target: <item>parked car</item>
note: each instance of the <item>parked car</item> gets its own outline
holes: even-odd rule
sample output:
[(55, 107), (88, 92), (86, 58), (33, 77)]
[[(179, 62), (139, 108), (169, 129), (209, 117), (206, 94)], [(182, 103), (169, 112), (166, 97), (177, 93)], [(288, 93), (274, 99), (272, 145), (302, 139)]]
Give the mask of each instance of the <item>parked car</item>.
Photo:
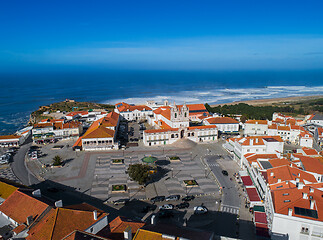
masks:
[(113, 201), (113, 204), (116, 205), (123, 205), (128, 203), (129, 201), (129, 199), (120, 199)]
[(169, 218), (174, 216), (173, 212), (170, 210), (163, 210), (158, 212), (158, 217), (161, 218)]
[(182, 201), (190, 201), (195, 199), (196, 198), (192, 195), (189, 195), (187, 196), (183, 198), (182, 197)]
[(153, 211), (158, 207), (155, 205), (147, 205), (149, 206), (145, 206), (142, 210), (142, 213), (148, 213), (149, 211)]
[(167, 197), (164, 199), (167, 201), (176, 201), (180, 199), (180, 195), (171, 195)]
[(189, 203), (187, 202), (183, 202), (177, 205), (176, 206), (177, 209), (181, 209), (188, 208), (189, 207)]
[(153, 198), (152, 197), (150, 201), (154, 203), (156, 202), (160, 202), (165, 200), (165, 196), (157, 196)]
[(170, 210), (174, 209), (174, 205), (172, 204), (167, 204), (160, 206), (159, 209), (162, 210)]
[(0, 156), (0, 164), (8, 164), (11, 157), (11, 154), (7, 153), (3, 154), (5, 155)]
[(208, 212), (208, 210), (205, 206), (201, 205), (202, 206), (198, 206), (194, 207), (194, 214), (204, 214)]
[(222, 174), (226, 176), (228, 176), (228, 172), (226, 170), (222, 170)]

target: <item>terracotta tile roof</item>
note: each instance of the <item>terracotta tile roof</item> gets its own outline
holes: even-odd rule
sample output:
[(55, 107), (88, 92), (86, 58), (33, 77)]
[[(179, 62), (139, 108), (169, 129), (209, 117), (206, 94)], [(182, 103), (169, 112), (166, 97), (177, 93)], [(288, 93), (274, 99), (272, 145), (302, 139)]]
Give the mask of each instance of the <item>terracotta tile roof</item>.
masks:
[[(292, 209), (292, 216), (302, 218), (314, 220), (319, 221), (323, 221), (323, 205), (322, 196), (323, 192), (317, 189), (314, 189), (314, 193), (310, 191), (311, 188), (307, 186), (304, 186), (303, 189), (294, 188), (284, 189), (277, 189), (271, 191), (273, 202), (275, 212), (281, 214), (288, 215), (289, 209)], [(295, 207), (307, 209), (310, 209), (310, 200), (314, 200), (315, 202), (313, 210), (317, 212), (317, 217), (312, 217), (296, 214)], [(303, 193), (307, 194), (307, 196), (303, 198)]]
[[(208, 113), (208, 112), (205, 106), (203, 105), (205, 104), (186, 104), (186, 106), (187, 106), (189, 110), (189, 114), (190, 116), (199, 115), (206, 113)], [(184, 105), (177, 105), (177, 109), (178, 107), (180, 111), (183, 106)]]
[(139, 229), (135, 236), (134, 236), (133, 240), (163, 240), (162, 235), (161, 233), (154, 232), (145, 230), (143, 229)]
[(101, 124), (106, 127), (116, 127), (118, 123), (119, 118), (119, 114), (115, 112), (110, 112), (109, 114), (102, 119)]
[(33, 128), (42, 128), (53, 127), (53, 123), (49, 123), (45, 122), (47, 123), (40, 123), (33, 125)]
[(236, 124), (240, 123), (236, 120), (232, 118), (228, 117), (212, 117), (214, 118), (209, 118), (205, 120), (211, 124)]
[(197, 240), (207, 240), (212, 239), (213, 233), (207, 232), (205, 231), (192, 229), (188, 228), (178, 227), (173, 224), (166, 224), (158, 223), (155, 225), (147, 225), (141, 228), (137, 233), (134, 238), (134, 240), (164, 240), (167, 238), (162, 238), (162, 234), (164, 234), (170, 236), (174, 236), (176, 240), (179, 240), (180, 238), (184, 239)]
[(323, 174), (323, 165), (320, 161), (319, 159), (311, 157), (299, 155), (298, 157), (302, 163), (303, 167), (304, 165), (304, 170), (307, 171), (314, 173)]
[(277, 130), (286, 131), (290, 131), (290, 127), (288, 126), (278, 126)]
[(321, 127), (319, 127), (317, 128), (319, 137), (323, 137), (323, 128)]
[(287, 119), (286, 121), (286, 125), (295, 125), (296, 123), (296, 119), (292, 119), (294, 118), (290, 119)]
[(82, 137), (79, 137), (72, 147), (74, 148), (75, 147), (81, 147), (82, 145)]
[(88, 113), (88, 111), (74, 111), (76, 112), (71, 112), (65, 116), (69, 116), (73, 117), (77, 115), (87, 115)]
[(27, 219), (27, 217), (32, 216), (34, 220), (35, 219), (42, 214), (49, 205), (41, 201), (22, 192), (18, 189), (7, 198), (0, 207), (0, 211), (7, 215), (9, 217), (14, 220), (20, 224), (25, 223)]
[(162, 129), (170, 129), (171, 127), (162, 120), (155, 121), (155, 123)]
[(22, 136), (18, 135), (2, 135), (1, 137), (0, 135), (0, 140), (14, 139), (18, 139)]
[(6, 183), (2, 181), (0, 181), (0, 197), (4, 199), (6, 199), (18, 189), (18, 188), (12, 185)]
[(245, 124), (258, 124), (267, 125), (268, 123), (268, 121), (266, 120), (248, 120), (248, 122), (247, 120)]
[(288, 166), (293, 163), (290, 162), (292, 161), (287, 160), (289, 159), (283, 158), (273, 158), (275, 159), (270, 159), (269, 161), (273, 168), (281, 166)]
[(50, 122), (51, 123), (60, 122), (64, 122), (64, 119), (43, 119), (39, 122), (42, 123), (46, 123)]
[(178, 128), (171, 128), (167, 129), (153, 129), (143, 131), (146, 133), (152, 133), (167, 132), (173, 132), (178, 131)]
[(24, 224), (22, 224), (18, 226), (12, 230), (14, 233), (18, 234), (26, 229), (28, 227)]
[(319, 155), (319, 154), (316, 150), (311, 148), (303, 147), (302, 149), (306, 155), (310, 156), (311, 155)]
[(254, 145), (263, 145), (265, 144), (264, 141), (272, 141), (283, 142), (283, 141), (280, 136), (249, 136), (251, 137), (237, 138), (230, 138), (231, 141), (240, 142), (238, 143), (244, 146), (250, 146), (252, 141), (253, 146)]
[(123, 102), (121, 103), (116, 104), (117, 108), (119, 111), (120, 112), (125, 112), (129, 111), (131, 112), (135, 110), (142, 111), (149, 111), (153, 110), (149, 107), (145, 105), (131, 105)]
[(61, 240), (110, 240), (109, 238), (101, 237), (97, 235), (90, 234), (90, 233), (78, 230), (76, 230)]
[(166, 118), (166, 119), (170, 120), (171, 116), (171, 111), (169, 106), (162, 106), (160, 107), (155, 110), (154, 111), (155, 114), (160, 114)]
[(215, 125), (206, 125), (204, 126), (195, 126), (186, 128), (189, 130), (200, 129), (217, 129), (217, 126)]
[(287, 165), (283, 166), (281, 166), (273, 168), (267, 170), (267, 180), (268, 184), (273, 184), (278, 183), (278, 181), (284, 182), (285, 181), (295, 180), (298, 178), (300, 182), (304, 182), (305, 181), (313, 183), (317, 182), (317, 181), (313, 175), (304, 171), (301, 170), (295, 167), (291, 167)]
[(89, 133), (85, 133), (82, 139), (99, 138), (113, 138), (115, 133), (115, 131), (104, 127), (103, 126), (99, 126), (98, 128), (94, 130)]
[(114, 240), (124, 240), (124, 231), (125, 231), (127, 227), (131, 227), (131, 231), (133, 235), (134, 236), (138, 229), (142, 228), (145, 224), (145, 222), (138, 221), (134, 221), (131, 219), (125, 217), (119, 216), (113, 220), (109, 223), (109, 226), (99, 232), (97, 235), (110, 238)]
[(60, 240), (75, 230), (85, 230), (96, 222), (108, 215), (102, 211), (98, 210), (98, 216), (97, 220), (94, 220), (93, 213), (92, 211), (77, 210), (65, 208), (57, 208), (51, 210), (47, 215), (30, 230), (28, 235), (27, 240), (37, 240), (41, 239), (56, 240)]
[(290, 126), (292, 130), (296, 130), (305, 131), (305, 129), (301, 126), (296, 125), (292, 125)]

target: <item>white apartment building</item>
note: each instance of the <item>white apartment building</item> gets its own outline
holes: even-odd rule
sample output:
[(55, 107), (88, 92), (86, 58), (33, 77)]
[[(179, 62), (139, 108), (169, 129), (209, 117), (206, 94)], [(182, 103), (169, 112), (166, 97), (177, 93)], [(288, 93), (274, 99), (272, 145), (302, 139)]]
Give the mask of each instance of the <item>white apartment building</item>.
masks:
[(299, 145), (303, 147), (305, 147), (312, 148), (313, 146), (313, 137), (309, 132), (305, 131), (303, 131), (299, 136)]
[(266, 120), (249, 120), (245, 122), (244, 127), (244, 135), (247, 136), (259, 136), (268, 135), (268, 124), (270, 124), (270, 122)]
[(317, 125), (323, 127), (323, 114), (312, 114), (308, 120), (307, 119), (307, 123), (309, 123)]
[(323, 146), (323, 128), (321, 127), (319, 127), (315, 129), (314, 137), (318, 145), (322, 148)]
[(285, 126), (280, 126), (276, 124), (273, 124), (268, 127), (268, 135), (275, 136), (280, 136), (284, 141), (288, 141), (292, 143), (297, 144), (299, 143), (299, 137), (302, 131), (304, 131), (304, 128), (300, 126), (295, 125)]

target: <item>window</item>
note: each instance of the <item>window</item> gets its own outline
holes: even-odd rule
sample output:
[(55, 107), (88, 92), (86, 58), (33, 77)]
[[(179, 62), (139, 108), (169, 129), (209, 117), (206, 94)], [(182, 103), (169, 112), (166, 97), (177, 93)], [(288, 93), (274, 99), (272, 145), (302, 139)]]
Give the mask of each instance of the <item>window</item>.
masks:
[(284, 200), (285, 204), (287, 202), (290, 202), (290, 200)]
[(307, 227), (302, 227), (301, 229), (301, 233), (305, 234), (309, 234), (309, 228)]
[(175, 113), (175, 118), (177, 118), (177, 113)]
[(288, 193), (284, 193), (283, 196), (288, 196), (290, 194)]

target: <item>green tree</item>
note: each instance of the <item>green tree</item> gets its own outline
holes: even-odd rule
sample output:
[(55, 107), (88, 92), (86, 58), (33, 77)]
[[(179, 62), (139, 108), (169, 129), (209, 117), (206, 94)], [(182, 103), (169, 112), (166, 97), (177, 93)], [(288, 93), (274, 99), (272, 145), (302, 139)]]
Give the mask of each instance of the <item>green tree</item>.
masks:
[(58, 155), (56, 155), (53, 159), (53, 166), (58, 166), (62, 165), (62, 158)]
[(143, 185), (149, 180), (150, 176), (149, 171), (150, 171), (150, 167), (148, 165), (140, 164), (132, 164), (134, 165), (129, 165), (128, 171), (129, 177), (133, 180), (137, 182), (141, 185)]

